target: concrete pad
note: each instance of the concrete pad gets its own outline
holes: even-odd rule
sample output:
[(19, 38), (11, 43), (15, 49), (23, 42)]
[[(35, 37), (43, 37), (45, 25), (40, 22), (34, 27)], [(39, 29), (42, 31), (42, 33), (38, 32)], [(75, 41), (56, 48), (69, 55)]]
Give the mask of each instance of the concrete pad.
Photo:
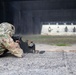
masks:
[[(0, 59), (0, 75), (76, 75), (76, 53), (74, 52), (63, 52), (65, 51), (59, 52), (54, 52), (56, 51), (52, 52), (50, 50), (50, 52), (46, 50), (45, 53), (41, 54), (26, 53), (23, 58), (17, 58), (13, 56), (9, 56), (1, 58)], [(40, 47), (41, 49), (39, 50), (44, 50)], [(53, 48), (52, 46), (49, 48)], [(44, 49), (45, 51), (45, 48)]]

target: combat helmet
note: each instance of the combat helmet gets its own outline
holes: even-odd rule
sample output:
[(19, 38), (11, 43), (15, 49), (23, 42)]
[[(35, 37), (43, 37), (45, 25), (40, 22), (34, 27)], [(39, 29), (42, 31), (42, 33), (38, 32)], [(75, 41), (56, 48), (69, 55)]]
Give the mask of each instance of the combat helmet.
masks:
[(0, 34), (10, 34), (12, 37), (15, 33), (15, 27), (11, 24), (7, 22), (4, 22), (0, 24)]

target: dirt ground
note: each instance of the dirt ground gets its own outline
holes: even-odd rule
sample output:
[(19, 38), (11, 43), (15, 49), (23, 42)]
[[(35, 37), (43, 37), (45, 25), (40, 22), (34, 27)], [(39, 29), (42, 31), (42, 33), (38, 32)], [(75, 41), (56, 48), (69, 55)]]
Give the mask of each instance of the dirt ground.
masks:
[(37, 53), (39, 54), (27, 53), (25, 53), (23, 58), (17, 58), (13, 56), (9, 56), (1, 58), (0, 59), (0, 75), (76, 75), (76, 51), (75, 53), (76, 49), (76, 45), (66, 46), (55, 46), (44, 44), (36, 44), (36, 50), (42, 51), (46, 51), (42, 54)]
[(55, 52), (59, 51), (60, 53), (60, 51), (69, 52), (74, 52), (72, 51), (76, 52), (76, 44), (75, 44), (68, 46), (58, 46), (45, 44), (36, 44), (36, 50), (38, 50), (43, 51), (41, 50), (47, 51), (51, 51), (49, 52), (53, 51), (53, 52), (57, 51)]

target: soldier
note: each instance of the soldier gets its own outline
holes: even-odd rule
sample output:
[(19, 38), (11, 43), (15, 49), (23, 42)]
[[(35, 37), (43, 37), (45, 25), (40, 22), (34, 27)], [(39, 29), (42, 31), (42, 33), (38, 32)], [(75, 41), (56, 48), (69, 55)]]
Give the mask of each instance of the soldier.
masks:
[(15, 28), (12, 24), (5, 22), (3, 23), (1, 23), (0, 26), (0, 55), (2, 55), (5, 51), (6, 50), (7, 50), (12, 54), (17, 57), (22, 57), (23, 55), (23, 51), (20, 47), (18, 43), (13, 41), (13, 39), (11, 38), (15, 33)]

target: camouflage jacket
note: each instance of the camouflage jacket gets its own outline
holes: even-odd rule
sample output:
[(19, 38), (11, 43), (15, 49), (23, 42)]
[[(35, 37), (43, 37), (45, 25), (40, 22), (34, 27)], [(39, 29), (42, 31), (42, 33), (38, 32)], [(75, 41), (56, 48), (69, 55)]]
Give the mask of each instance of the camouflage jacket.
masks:
[(4, 50), (5, 52), (5, 47), (3, 46), (4, 44), (7, 48), (8, 45), (4, 40), (8, 38), (8, 35), (0, 35), (0, 55), (3, 54)]

